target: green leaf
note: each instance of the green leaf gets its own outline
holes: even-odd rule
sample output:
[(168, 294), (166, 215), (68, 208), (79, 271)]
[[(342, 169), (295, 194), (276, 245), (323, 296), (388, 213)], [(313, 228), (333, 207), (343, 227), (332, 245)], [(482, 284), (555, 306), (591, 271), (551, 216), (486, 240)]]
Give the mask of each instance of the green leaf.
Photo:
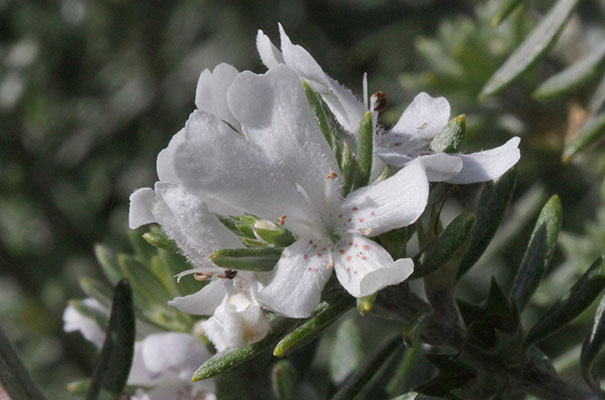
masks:
[(297, 321), (278, 317), (272, 323), (271, 333), (260, 341), (243, 347), (225, 351), (217, 354), (210, 358), (195, 371), (192, 377), (192, 381), (200, 381), (217, 375), (243, 363), (257, 356), (274, 345), (280, 338), (282, 334), (296, 324)]
[(272, 388), (277, 400), (292, 400), (296, 397), (298, 386), (298, 374), (296, 369), (292, 364), (292, 363), (286, 360), (280, 360), (273, 366), (272, 373)]
[(137, 258), (142, 262), (149, 260), (155, 253), (155, 249), (143, 238), (143, 234), (140, 229), (135, 230), (128, 230), (128, 238), (131, 245), (135, 251)]
[(90, 378), (85, 378), (70, 382), (66, 386), (67, 391), (72, 395), (81, 397), (85, 396), (88, 391), (91, 382)]
[(475, 211), (476, 221), (471, 231), (471, 238), (467, 249), (461, 261), (458, 277), (460, 277), (472, 267), (477, 262), (488, 246), (495, 234), (510, 202), (516, 183), (517, 175), (514, 169), (509, 171), (494, 182), (488, 182), (485, 187), (482, 193)]
[(445, 229), (439, 237), (438, 237), (425, 248), (415, 260), (415, 266), (414, 271), (409, 279), (416, 279), (427, 275), (435, 271), (445, 264), (468, 240), (475, 218), (474, 214), (470, 213), (463, 213), (454, 219)]
[(530, 344), (542, 340), (551, 335), (575, 318), (588, 307), (605, 287), (605, 260), (602, 255), (595, 261), (583, 275), (554, 305), (550, 307), (536, 324), (531, 329), (527, 335), (526, 340), (526, 344)]
[(114, 285), (123, 278), (123, 275), (120, 268), (116, 258), (113, 252), (107, 247), (101, 244), (96, 244), (94, 248), (96, 257), (106, 277), (111, 284)]
[(391, 355), (395, 353), (399, 347), (403, 344), (401, 336), (397, 335), (387, 341), (374, 351), (345, 383), (332, 398), (332, 400), (344, 400), (353, 399), (359, 393)]
[(175, 241), (170, 238), (163, 232), (159, 231), (151, 232), (144, 233), (142, 237), (150, 244), (155, 247), (169, 252), (178, 253), (181, 251)]
[(543, 57), (554, 44), (578, 3), (580, 0), (558, 0), (538, 25), (515, 51), (506, 61), (494, 74), (484, 86), (479, 96), (480, 99), (493, 95), (503, 90)]
[(40, 390), (38, 386), (24, 366), (17, 353), (2, 330), (0, 328), (0, 397), (4, 398), (2, 395), (2, 388), (6, 392), (9, 400), (45, 400), (46, 398)]
[(380, 243), (395, 260), (401, 258), (405, 257), (406, 253), (406, 246), (409, 238), (408, 233), (408, 227), (405, 227), (393, 230), (384, 233), (378, 236), (378, 239)]
[(580, 361), (581, 370), (584, 378), (588, 385), (595, 393), (599, 393), (601, 396), (605, 396), (605, 392), (601, 388), (599, 382), (594, 379), (590, 371), (592, 363), (605, 342), (605, 296), (603, 296), (596, 312), (592, 329), (590, 334), (585, 339), (582, 345)]
[(600, 47), (590, 52), (590, 54), (559, 73), (553, 76), (539, 86), (533, 94), (534, 99), (542, 100), (553, 98), (570, 92), (582, 86), (593, 79), (602, 69), (603, 63), (605, 60), (605, 42)]
[(171, 298), (170, 294), (162, 282), (156, 278), (149, 268), (145, 266), (133, 257), (125, 254), (118, 255), (118, 261), (123, 273), (128, 279), (133, 288), (135, 297), (140, 308), (144, 310), (149, 307), (158, 306), (164, 306)]
[(554, 195), (547, 201), (540, 214), (531, 236), (529, 243), (524, 256), (509, 293), (509, 297), (515, 301), (518, 306), (519, 311), (522, 311), (537, 288), (552, 257), (556, 243), (561, 224), (562, 214), (562, 208), (560, 200), (558, 196)]
[(591, 97), (589, 104), (589, 108), (593, 113), (597, 113), (601, 111), (605, 106), (605, 73), (600, 82)]
[(346, 196), (353, 188), (356, 178), (358, 171), (358, 165), (356, 160), (354, 156), (350, 150), (348, 143), (344, 141), (341, 169), (343, 177), (343, 196)]
[(493, 27), (497, 27), (521, 4), (523, 0), (500, 0), (498, 8), (492, 17), (491, 23)]
[(424, 359), (425, 358), (438, 369), (438, 375), (419, 386), (414, 388), (413, 390), (424, 395), (433, 396), (441, 398), (454, 399), (460, 399), (450, 392), (459, 389), (476, 380), (477, 373), (471, 367), (461, 360), (457, 359), (455, 355), (441, 354), (423, 354)]
[(110, 288), (106, 285), (94, 279), (83, 276), (79, 278), (79, 284), (81, 288), (87, 296), (95, 299), (105, 306), (110, 307), (112, 300), (112, 293)]
[(291, 353), (305, 344), (316, 338), (319, 334), (353, 306), (353, 300), (349, 295), (344, 295), (339, 297), (323, 300), (315, 309), (311, 317), (301, 325), (286, 335), (275, 347), (272, 354), (277, 357), (283, 357)]
[(562, 162), (568, 162), (578, 153), (597, 141), (599, 139), (605, 134), (605, 112), (598, 113), (600, 114), (593, 115), (584, 123), (575, 136), (565, 147), (562, 157)]
[(284, 249), (280, 248), (265, 247), (267, 248), (238, 248), (217, 250), (209, 256), (212, 262), (218, 266), (227, 269), (241, 270), (260, 271), (271, 271), (278, 261)]
[(357, 369), (363, 360), (362, 339), (358, 326), (350, 319), (346, 319), (338, 328), (335, 340), (330, 352), (329, 370), (331, 381), (338, 385), (340, 384)]
[(370, 295), (361, 297), (356, 299), (358, 313), (359, 312), (362, 316), (365, 316), (370, 313), (377, 295), (377, 293), (375, 293)]
[(445, 127), (434, 137), (429, 146), (431, 151), (435, 152), (454, 153), (458, 151), (459, 146), (465, 134), (465, 114), (462, 114), (449, 121)]
[(265, 229), (254, 226), (254, 230), (259, 237), (268, 243), (276, 247), (283, 248), (288, 246), (294, 242), (295, 238), (292, 233), (280, 226), (277, 226), (273, 229)]
[(132, 292), (127, 280), (122, 280), (116, 286), (114, 293), (109, 324), (106, 331), (106, 337), (94, 369), (88, 393), (86, 399), (91, 400), (120, 399), (122, 392), (125, 387), (130, 370), (134, 353), (135, 333), (135, 319)]
[(415, 392), (409, 392), (407, 393), (392, 399), (390, 400), (414, 400), (418, 399), (419, 393)]
[(368, 111), (363, 114), (360, 124), (357, 153), (358, 161), (358, 166), (359, 166), (355, 184), (355, 188), (360, 188), (369, 184), (371, 174), (373, 151), (373, 128), (372, 113)]
[(419, 352), (420, 346), (419, 342), (414, 345), (406, 349), (405, 353), (396, 368), (391, 380), (387, 383), (386, 391), (390, 396), (394, 396), (398, 393), (402, 392), (410, 374), (414, 370)]

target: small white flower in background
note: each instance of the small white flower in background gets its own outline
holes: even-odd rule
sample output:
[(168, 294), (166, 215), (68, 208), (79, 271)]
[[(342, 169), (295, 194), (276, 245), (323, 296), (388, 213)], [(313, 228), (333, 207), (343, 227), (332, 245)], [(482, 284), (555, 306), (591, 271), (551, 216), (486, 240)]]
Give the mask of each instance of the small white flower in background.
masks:
[[(215, 400), (215, 385), (212, 379), (199, 382), (191, 382), (191, 376), (197, 367), (209, 358), (210, 354), (199, 340), (192, 335), (174, 332), (162, 332), (148, 335), (142, 340), (136, 342), (131, 370), (127, 381), (128, 385), (139, 386), (145, 386), (146, 390), (139, 389), (132, 399), (137, 400), (163, 400), (168, 399), (191, 400)], [(105, 335), (101, 328), (96, 321), (80, 313), (73, 306), (68, 306), (63, 315), (65, 332), (71, 332), (78, 331), (98, 348), (102, 347)], [(83, 299), (86, 305), (108, 315), (109, 311), (94, 299)]]
[(244, 136), (233, 131), (234, 124), (227, 124), (215, 114), (197, 111), (191, 115), (179, 141), (172, 141), (167, 152), (173, 159), (171, 167), (179, 181), (188, 191), (272, 221), (279, 221), (298, 236), (298, 240), (284, 250), (270, 282), (256, 297), (265, 307), (289, 317), (306, 317), (319, 302), (322, 290), (334, 268), (341, 284), (355, 297), (369, 295), (386, 286), (401, 282), (411, 274), (413, 267), (412, 259), (393, 260), (381, 246), (366, 238), (413, 223), (425, 209), (428, 193), (428, 182), (421, 163), (415, 163), (379, 184), (357, 190), (345, 199), (341, 197), (336, 159), (320, 131), (308, 104), (298, 73), (284, 65), (276, 65), (262, 76), (247, 71), (239, 74), (233, 81), (227, 93), (228, 105)]
[(386, 163), (400, 168), (415, 159), (420, 158), (424, 164), (430, 181), (443, 181), (456, 184), (468, 184), (496, 179), (517, 163), (520, 158), (520, 153), (518, 147), (520, 140), (517, 136), (510, 139), (502, 146), (485, 151), (468, 154), (455, 154), (435, 153), (427, 150), (431, 141), (448, 123), (450, 116), (450, 105), (444, 97), (434, 98), (423, 92), (417, 95), (412, 102), (406, 109), (396, 124), (388, 133), (381, 135), (378, 141), (377, 153)]

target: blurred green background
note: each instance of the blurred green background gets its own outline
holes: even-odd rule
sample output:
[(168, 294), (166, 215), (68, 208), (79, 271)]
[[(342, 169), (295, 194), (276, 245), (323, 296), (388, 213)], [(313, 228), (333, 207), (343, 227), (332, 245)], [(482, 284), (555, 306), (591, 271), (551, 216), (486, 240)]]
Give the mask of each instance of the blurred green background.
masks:
[[(489, 23), (498, 1), (429, 0), (181, 1), (169, 2), (78, 0), (0, 0), (0, 324), (16, 345), (26, 364), (51, 398), (66, 398), (65, 383), (90, 374), (95, 350), (78, 335), (62, 333), (61, 315), (68, 299), (83, 296), (77, 284), (80, 275), (102, 278), (94, 257), (94, 243), (104, 242), (116, 250), (126, 250), (128, 197), (132, 190), (155, 182), (155, 157), (191, 113), (198, 73), (226, 61), (241, 70), (265, 71), (256, 54), (255, 35), (260, 27), (278, 44), (277, 21), (282, 23), (293, 42), (303, 45), (330, 75), (360, 95), (362, 72), (369, 73), (370, 91), (385, 90), (390, 106), (381, 116), (386, 126), (395, 121), (418, 90), (449, 98), (454, 114), (467, 113), (466, 150), (473, 151), (502, 144), (514, 134), (522, 137), (519, 178), (510, 219), (482, 261), (468, 278), (463, 297), (474, 298), (487, 292), (487, 286), (467, 282), (487, 282), (494, 273), (506, 288), (521, 257), (536, 215), (548, 195), (560, 194), (565, 211), (563, 236), (550, 272), (529, 314), (536, 316), (571, 284), (605, 248), (605, 210), (600, 185), (605, 169), (605, 157), (597, 144), (566, 165), (560, 162), (563, 146), (588, 116), (587, 105), (603, 70), (581, 87), (547, 102), (531, 99), (538, 84), (583, 56), (605, 40), (605, 0), (583, 0), (552, 52), (503, 94), (478, 102), (477, 96), (485, 82), (519, 44), (553, 2), (544, 0), (528, 1), (497, 29)], [(565, 354), (577, 342), (563, 331), (541, 345), (549, 355)], [(462, 188), (454, 200), (460, 209), (471, 208), (479, 184)], [(588, 317), (572, 326), (586, 334)], [(573, 350), (571, 359), (560, 359), (560, 365), (574, 366)]]

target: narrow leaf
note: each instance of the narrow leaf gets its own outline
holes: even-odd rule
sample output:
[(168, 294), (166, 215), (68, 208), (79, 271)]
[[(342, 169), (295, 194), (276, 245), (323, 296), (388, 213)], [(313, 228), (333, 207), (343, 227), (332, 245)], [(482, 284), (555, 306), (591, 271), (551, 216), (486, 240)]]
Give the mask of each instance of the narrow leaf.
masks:
[(283, 249), (279, 248), (266, 247), (264, 248), (238, 248), (217, 250), (209, 256), (213, 263), (222, 268), (239, 270), (262, 271), (271, 271), (281, 256)]
[(369, 182), (371, 173), (373, 152), (373, 134), (372, 113), (367, 110), (362, 117), (360, 124), (358, 142), (357, 157), (359, 169), (357, 174), (355, 188), (367, 186)]
[(559, 73), (553, 76), (539, 86), (533, 94), (534, 99), (542, 100), (553, 98), (570, 92), (585, 84), (594, 78), (600, 70), (605, 60), (605, 42), (600, 47), (590, 52), (589, 55), (578, 61), (573, 64)]
[(125, 254), (119, 254), (118, 261), (123, 273), (128, 279), (134, 290), (136, 300), (142, 303), (137, 306), (144, 308), (155, 305), (165, 305), (167, 301), (171, 299), (170, 294), (162, 282), (155, 277), (150, 268), (143, 265), (133, 257)]
[(135, 331), (135, 319), (132, 292), (127, 280), (122, 280), (116, 286), (114, 294), (109, 323), (105, 339), (94, 370), (86, 400), (92, 400), (119, 399), (126, 384), (130, 370), (134, 353)]
[(480, 99), (496, 94), (504, 89), (518, 78), (527, 70), (543, 57), (554, 44), (578, 3), (580, 0), (558, 0), (538, 25), (507, 60), (496, 72), (484, 86), (479, 96)]
[(154, 232), (148, 232), (143, 234), (143, 238), (150, 244), (153, 246), (169, 252), (177, 253), (181, 252), (175, 241), (171, 239), (164, 233), (160, 231)]
[(523, 0), (500, 0), (498, 7), (492, 18), (491, 22), (493, 27), (497, 27), (521, 4)]
[(583, 376), (588, 385), (595, 393), (600, 393), (602, 397), (605, 395), (600, 386), (599, 382), (594, 379), (590, 371), (592, 363), (605, 342), (605, 295), (601, 300), (595, 315), (593, 326), (590, 334), (585, 339), (582, 345), (580, 360), (580, 364)]
[(332, 383), (339, 385), (357, 369), (363, 360), (362, 339), (359, 329), (352, 319), (346, 319), (338, 328), (335, 340), (330, 352), (329, 370)]
[(345, 296), (325, 300), (317, 306), (312, 317), (284, 337), (275, 347), (272, 354), (277, 357), (283, 357), (291, 353), (298, 348), (314, 339), (325, 329), (345, 312), (349, 310), (353, 305), (352, 297), (347, 295)]
[(135, 251), (137, 257), (140, 261), (144, 262), (151, 258), (155, 253), (155, 249), (147, 241), (143, 239), (143, 235), (140, 229), (135, 230), (128, 230), (128, 238), (131, 245)]
[(505, 212), (509, 204), (516, 184), (517, 176), (514, 169), (509, 171), (494, 182), (487, 183), (482, 193), (475, 211), (476, 221), (471, 231), (471, 237), (469, 245), (461, 261), (458, 277), (460, 277), (472, 267), (479, 259), (486, 249), (493, 238), (503, 218)]
[(280, 360), (273, 366), (272, 373), (272, 388), (277, 400), (293, 400), (296, 396), (298, 385), (298, 373), (292, 363), (286, 360)]
[(568, 162), (578, 153), (597, 141), (599, 139), (605, 134), (605, 111), (596, 115), (592, 115), (579, 130), (575, 137), (566, 146), (562, 158), (562, 162)]
[(123, 276), (116, 258), (112, 251), (107, 247), (101, 244), (96, 244), (94, 248), (96, 257), (106, 277), (111, 284), (115, 285)]
[(434, 137), (430, 144), (430, 149), (435, 152), (453, 153), (457, 151), (465, 133), (465, 114), (462, 114), (449, 121), (445, 127)]
[(274, 229), (266, 229), (255, 227), (254, 230), (259, 237), (268, 243), (276, 247), (286, 247), (295, 242), (295, 238), (291, 232), (281, 227), (278, 227)]
[(87, 296), (95, 299), (105, 306), (110, 307), (112, 300), (112, 294), (111, 289), (104, 284), (100, 282), (90, 278), (83, 276), (79, 278), (79, 284), (81, 288)]
[(599, 112), (605, 108), (605, 73), (601, 79), (601, 80), (590, 99), (589, 105), (589, 109), (593, 112)]
[(277, 318), (272, 324), (272, 332), (260, 341), (243, 347), (225, 351), (215, 355), (208, 360), (195, 371), (192, 377), (192, 381), (200, 381), (217, 375), (251, 359), (273, 346), (280, 338), (283, 333), (295, 325), (296, 321), (283, 318)]
[(353, 185), (357, 176), (358, 166), (357, 162), (348, 145), (347, 142), (344, 142), (341, 169), (343, 177), (343, 196), (345, 196), (353, 189)]
[(388, 340), (371, 354), (351, 377), (345, 383), (332, 398), (332, 400), (344, 400), (353, 399), (358, 394), (390, 356), (396, 352), (399, 347), (403, 344), (401, 336), (398, 335)]
[(2, 393), (2, 388), (7, 393), (9, 400), (45, 400), (45, 397), (23, 364), (9, 340), (0, 328), (0, 398), (3, 398)]
[(509, 298), (513, 299), (516, 303), (520, 312), (524, 309), (533, 294), (537, 288), (552, 257), (556, 243), (561, 224), (562, 214), (562, 209), (560, 199), (555, 195), (550, 198), (541, 211), (534, 229), (524, 256), (509, 293)]
[(445, 229), (440, 236), (427, 246), (415, 260), (415, 268), (413, 273), (409, 279), (416, 279), (427, 275), (437, 270), (449, 260), (453, 254), (460, 250), (461, 246), (466, 242), (476, 217), (471, 213), (463, 213), (454, 219)]
[(542, 340), (551, 335), (575, 318), (587, 308), (605, 287), (605, 260), (602, 256), (597, 259), (576, 283), (552, 306), (548, 309), (542, 317), (531, 329), (527, 335), (525, 342), (529, 344)]

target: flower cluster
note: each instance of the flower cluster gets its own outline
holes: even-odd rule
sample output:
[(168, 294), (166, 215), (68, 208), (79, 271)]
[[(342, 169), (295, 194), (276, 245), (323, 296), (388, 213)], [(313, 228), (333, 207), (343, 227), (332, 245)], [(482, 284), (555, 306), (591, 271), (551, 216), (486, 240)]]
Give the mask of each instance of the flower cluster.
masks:
[[(326, 73), (306, 50), (292, 43), (280, 25), (281, 50), (260, 30), (257, 36), (257, 46), (261, 59), (268, 69), (265, 73), (240, 72), (225, 63), (201, 73), (195, 96), (196, 110), (157, 158), (158, 181), (153, 188), (140, 189), (131, 194), (129, 225), (131, 229), (156, 222), (177, 245), (193, 267), (177, 277), (184, 280), (189, 273), (206, 284), (197, 293), (173, 299), (170, 304), (188, 314), (210, 316), (200, 322), (200, 327), (219, 352), (259, 341), (271, 330), (267, 315), (273, 313), (289, 318), (307, 318), (321, 300), (323, 290), (333, 275), (344, 290), (356, 298), (372, 295), (383, 288), (406, 280), (415, 269), (412, 258), (394, 259), (373, 237), (413, 224), (423, 213), (428, 203), (429, 182), (470, 183), (496, 179), (519, 160), (518, 138), (513, 138), (501, 147), (474, 154), (447, 154), (430, 147), (431, 142), (450, 120), (450, 106), (444, 98), (433, 98), (425, 93), (419, 94), (392, 129), (387, 131), (376, 123), (382, 105), (380, 95), (368, 97), (366, 83), (363, 103)], [(225, 223), (226, 218), (253, 215), (259, 225), (288, 230), (294, 239), (284, 248), (272, 271), (226, 270), (213, 264), (210, 255), (222, 249), (242, 249), (250, 246)], [(175, 363), (180, 349), (186, 352), (179, 367), (165, 366), (172, 371), (185, 371), (194, 357), (198, 363), (205, 357), (203, 349), (187, 334), (157, 333), (137, 344), (137, 357), (151, 361), (155, 345), (175, 349)], [(342, 153), (356, 148), (361, 141), (360, 127), (366, 115), (371, 116), (372, 152), (370, 183), (351, 187), (347, 182), (351, 177)], [(308, 99), (308, 90), (316, 94), (330, 111), (342, 134), (334, 136), (343, 146), (329, 144)], [(67, 330), (78, 329), (97, 344), (102, 332), (91, 333), (84, 323), (74, 324), (73, 310), (67, 309), (65, 317)], [(144, 384), (135, 377), (140, 369), (134, 365), (129, 384)], [(155, 372), (160, 366), (151, 362), (141, 367)]]

